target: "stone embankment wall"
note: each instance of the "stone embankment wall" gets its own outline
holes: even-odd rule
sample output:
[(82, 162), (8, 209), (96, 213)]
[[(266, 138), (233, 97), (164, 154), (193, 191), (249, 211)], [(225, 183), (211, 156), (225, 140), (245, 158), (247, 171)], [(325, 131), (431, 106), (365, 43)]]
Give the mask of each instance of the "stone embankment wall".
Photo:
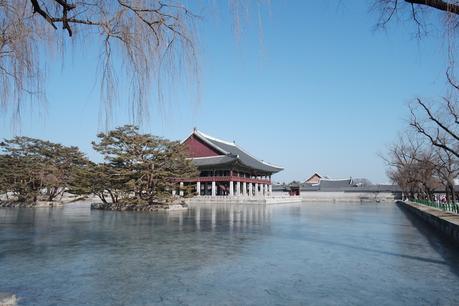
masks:
[(188, 204), (201, 204), (203, 203), (208, 204), (212, 203), (219, 204), (256, 204), (260, 205), (271, 204), (294, 203), (297, 203), (302, 201), (301, 197), (297, 196), (279, 196), (257, 197), (229, 196), (218, 196), (214, 197), (210, 196), (197, 196), (190, 198), (184, 200)]
[(355, 192), (333, 191), (314, 191), (312, 192), (301, 192), (300, 196), (289, 196), (288, 193), (282, 192), (273, 192), (273, 195), (268, 197), (255, 197), (233, 196), (218, 196), (214, 197), (210, 196), (196, 196), (184, 200), (188, 204), (212, 203), (219, 204), (275, 204), (288, 203), (311, 202), (393, 202), (396, 200), (396, 196), (391, 192)]
[(415, 215), (454, 240), (459, 243), (459, 215), (443, 211), (442, 210), (423, 205), (418, 204), (411, 202), (397, 201), (397, 204), (404, 209)]
[(309, 192), (301, 192), (300, 196), (304, 202), (310, 202), (371, 202), (393, 202), (395, 199), (395, 195), (390, 192), (353, 192), (331, 191), (313, 191)]

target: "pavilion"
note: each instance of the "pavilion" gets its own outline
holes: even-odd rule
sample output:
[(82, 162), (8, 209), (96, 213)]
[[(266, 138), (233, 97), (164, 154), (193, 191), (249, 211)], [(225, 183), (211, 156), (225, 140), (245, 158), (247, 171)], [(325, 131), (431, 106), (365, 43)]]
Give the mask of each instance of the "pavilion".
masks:
[[(182, 142), (185, 146), (188, 153), (189, 157), (199, 170), (199, 176), (196, 178), (184, 179), (180, 180), (181, 191), (185, 183), (195, 185), (196, 194), (200, 196), (268, 196), (272, 194), (272, 184), (271, 177), (273, 174), (283, 170), (283, 168), (257, 159), (245, 151), (233, 142), (229, 142), (212, 137), (194, 129), (192, 133)], [(183, 195), (183, 191), (179, 192)]]

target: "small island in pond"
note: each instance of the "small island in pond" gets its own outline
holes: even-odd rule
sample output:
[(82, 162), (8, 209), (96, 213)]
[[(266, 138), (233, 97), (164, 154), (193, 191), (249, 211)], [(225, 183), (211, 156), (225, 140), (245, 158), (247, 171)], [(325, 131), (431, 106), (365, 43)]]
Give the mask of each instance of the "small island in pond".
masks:
[[(58, 206), (69, 202), (69, 196), (74, 199), (92, 195), (96, 195), (101, 200), (91, 206), (95, 209), (118, 210), (153, 211), (184, 206), (182, 199), (178, 200), (172, 193), (180, 178), (189, 178), (197, 175), (197, 169), (187, 157), (183, 145), (179, 142), (165, 139), (148, 134), (141, 134), (136, 126), (126, 125), (105, 133), (97, 134), (98, 141), (92, 143), (94, 149), (104, 157), (104, 163), (93, 163), (76, 147), (68, 147), (47, 141), (26, 137), (16, 137), (1, 143), (0, 166), (0, 191), (3, 196), (0, 200), (0, 207), (25, 207)], [(186, 194), (192, 193), (184, 187)]]

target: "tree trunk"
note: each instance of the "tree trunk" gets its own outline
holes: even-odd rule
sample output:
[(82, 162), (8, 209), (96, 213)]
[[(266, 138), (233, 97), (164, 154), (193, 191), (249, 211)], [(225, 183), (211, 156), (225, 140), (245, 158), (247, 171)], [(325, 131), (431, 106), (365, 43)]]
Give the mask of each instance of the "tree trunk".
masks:
[(456, 199), (455, 195), (454, 186), (452, 183), (449, 187), (450, 187), (451, 197), (451, 201), (452, 203), (456, 203)]
[(104, 196), (103, 193), (98, 193), (96, 194), (104, 204), (107, 204), (107, 201)]
[(112, 200), (112, 203), (117, 203), (117, 199), (116, 198), (112, 192), (111, 190), (108, 190), (110, 196)]

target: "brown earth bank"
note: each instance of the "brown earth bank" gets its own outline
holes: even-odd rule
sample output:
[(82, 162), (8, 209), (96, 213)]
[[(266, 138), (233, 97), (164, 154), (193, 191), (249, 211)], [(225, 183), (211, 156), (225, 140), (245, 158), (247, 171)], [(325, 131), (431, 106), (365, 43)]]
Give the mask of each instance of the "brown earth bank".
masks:
[(121, 203), (102, 203), (91, 203), (91, 209), (105, 210), (116, 211), (153, 211), (151, 212), (162, 211), (183, 210), (189, 208), (184, 202), (169, 204), (165, 203), (143, 204)]

